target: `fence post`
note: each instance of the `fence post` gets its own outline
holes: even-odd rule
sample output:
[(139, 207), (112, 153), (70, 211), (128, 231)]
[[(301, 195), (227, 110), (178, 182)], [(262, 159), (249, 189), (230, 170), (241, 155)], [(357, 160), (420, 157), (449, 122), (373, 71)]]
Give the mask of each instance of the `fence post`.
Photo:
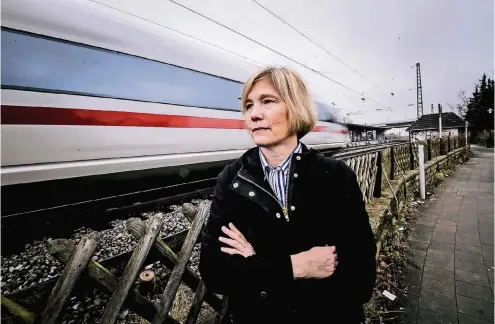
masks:
[(409, 149), (410, 165), (410, 170), (414, 170), (414, 158), (413, 145), (411, 141), (409, 144)]
[(117, 319), (120, 310), (134, 282), (138, 275), (139, 270), (140, 270), (160, 231), (163, 221), (162, 217), (155, 216), (149, 219), (149, 226), (146, 230), (146, 234), (140, 239), (128, 263), (125, 268), (123, 273), (106, 306), (103, 315), (101, 319), (101, 323), (108, 323), (113, 324)]
[(418, 150), (419, 178), (420, 196), (423, 201), (425, 198), (425, 178), (424, 157), (424, 150), (423, 145), (419, 144), (418, 146)]
[(77, 281), (85, 269), (100, 242), (99, 236), (97, 232), (92, 232), (80, 240), (75, 250), (64, 269), (50, 295), (45, 309), (42, 314), (41, 323), (57, 323), (60, 314), (67, 302), (71, 293), (74, 288)]
[(199, 236), (208, 211), (208, 207), (205, 202), (202, 202), (198, 209), (198, 212), (189, 230), (186, 238), (179, 254), (178, 262), (172, 271), (169, 279), (160, 299), (160, 303), (156, 314), (152, 322), (154, 324), (163, 324), (171, 308), (176, 293), (181, 283), (181, 279), (186, 268), (194, 246)]
[(28, 324), (32, 324), (36, 323), (37, 317), (36, 319), (36, 314), (25, 308), (9, 298), (2, 295), (0, 297), (2, 310), (6, 310), (8, 315), (10, 313), (14, 317), (14, 321), (16, 320), (22, 323)]
[(432, 154), (431, 139), (427, 139), (427, 158), (429, 162), (432, 158)]
[(466, 160), (468, 157), (468, 121), (466, 121), (465, 124), (465, 148)]
[(451, 135), (449, 131), (448, 137), (448, 141), (447, 144), (448, 142), (448, 147), (447, 152), (451, 152), (451, 140), (450, 135)]
[(395, 151), (393, 146), (392, 145), (390, 152), (391, 159), (390, 172), (389, 178), (390, 180), (394, 180), (395, 172)]
[(378, 151), (377, 162), (377, 170), (374, 188), (373, 196), (377, 198), (381, 197), (382, 177), (382, 172), (383, 174), (382, 167), (382, 151)]
[(439, 116), (439, 138), (443, 139), (442, 132), (443, 132), (442, 129), (442, 108), (441, 104), (438, 104)]
[(441, 137), (440, 140), (440, 150), (439, 155), (446, 155), (447, 152), (446, 151), (447, 146), (445, 142), (447, 140), (443, 137)]

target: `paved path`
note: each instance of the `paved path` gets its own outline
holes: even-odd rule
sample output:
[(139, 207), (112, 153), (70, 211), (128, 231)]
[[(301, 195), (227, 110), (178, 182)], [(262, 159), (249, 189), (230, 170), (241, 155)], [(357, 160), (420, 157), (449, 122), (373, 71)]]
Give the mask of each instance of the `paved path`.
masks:
[(466, 164), (459, 166), (454, 175), (446, 179), (436, 190), (437, 200), (432, 202), (418, 221), (410, 237), (410, 247), (408, 251), (408, 265), (406, 271), (409, 295), (405, 304), (406, 318), (405, 323), (425, 324), (434, 323), (448, 323), (469, 324), (494, 323), (494, 150), (475, 146), (470, 149), (475, 155)]

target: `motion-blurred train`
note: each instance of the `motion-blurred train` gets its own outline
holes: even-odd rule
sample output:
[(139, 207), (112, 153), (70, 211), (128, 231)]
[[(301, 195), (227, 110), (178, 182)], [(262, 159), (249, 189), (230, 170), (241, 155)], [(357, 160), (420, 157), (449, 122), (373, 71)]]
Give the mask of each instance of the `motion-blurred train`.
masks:
[[(111, 176), (137, 177), (133, 172), (157, 170), (187, 165), (191, 166), (234, 159), (253, 146), (250, 136), (243, 127), (239, 101), (243, 83), (258, 67), (232, 54), (160, 26), (90, 1), (69, 1), (3, 0), (2, 5), (1, 54), (1, 152), (2, 190), (10, 188), (19, 196), (21, 184), (35, 184), (39, 190), (55, 187), (54, 180), (83, 179), (87, 177), (104, 176), (107, 180)], [(330, 107), (316, 99), (319, 121), (312, 132), (303, 139), (304, 143), (317, 149), (343, 148), (350, 142), (347, 128), (335, 122)]]

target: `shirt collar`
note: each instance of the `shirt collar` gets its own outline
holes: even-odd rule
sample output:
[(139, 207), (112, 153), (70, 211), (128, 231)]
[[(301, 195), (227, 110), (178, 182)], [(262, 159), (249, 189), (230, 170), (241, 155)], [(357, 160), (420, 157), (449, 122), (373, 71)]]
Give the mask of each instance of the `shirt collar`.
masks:
[(285, 173), (289, 165), (289, 162), (291, 158), (293, 153), (301, 153), (302, 151), (302, 146), (300, 142), (299, 141), (296, 147), (288, 157), (282, 162), (277, 166), (274, 168), (270, 167), (263, 155), (261, 151), (261, 149), (259, 149), (259, 154), (263, 170), (264, 170), (265, 178), (268, 178), (270, 171), (275, 170), (281, 170)]

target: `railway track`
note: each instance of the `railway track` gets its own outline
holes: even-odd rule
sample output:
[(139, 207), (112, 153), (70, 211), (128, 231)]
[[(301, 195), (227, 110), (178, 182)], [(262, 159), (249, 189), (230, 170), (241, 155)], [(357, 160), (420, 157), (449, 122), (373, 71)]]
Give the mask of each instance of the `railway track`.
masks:
[[(197, 175), (191, 181), (178, 183), (173, 181), (166, 185), (158, 186), (141, 190), (122, 189), (120, 194), (70, 203), (32, 210), (2, 214), (2, 238), (3, 248), (2, 255), (7, 256), (21, 251), (25, 244), (47, 237), (69, 237), (77, 229), (84, 226), (96, 229), (108, 228), (109, 222), (116, 219), (125, 219), (149, 210), (167, 212), (169, 205), (183, 202), (196, 198), (206, 198), (212, 193), (216, 182), (216, 176), (221, 169), (217, 168), (211, 172), (207, 171)], [(348, 158), (382, 149), (389, 146), (404, 144), (400, 141), (373, 145), (359, 146), (336, 150), (329, 150), (321, 151), (325, 155), (340, 159)], [(149, 181), (146, 177), (143, 182)]]
[[(84, 226), (96, 229), (108, 228), (109, 222), (116, 219), (125, 219), (149, 210), (167, 212), (169, 205), (184, 202), (194, 198), (206, 198), (212, 193), (216, 182), (216, 175), (219, 171), (218, 167), (215, 171), (197, 175), (193, 181), (170, 184), (142, 190), (128, 191), (121, 189), (124, 193), (116, 195), (82, 201), (33, 210), (2, 214), (2, 240), (3, 246), (2, 255), (7, 256), (21, 251), (25, 244), (47, 237), (69, 237), (77, 229)], [(340, 159), (348, 158), (382, 149), (389, 146), (402, 144), (402, 142), (388, 143), (364, 146), (360, 146), (337, 150), (329, 150), (321, 151), (325, 155)], [(144, 183), (149, 179), (143, 179)]]
[(7, 256), (22, 251), (25, 244), (48, 237), (70, 237), (78, 229), (82, 227), (91, 228), (98, 230), (108, 228), (110, 222), (119, 219), (124, 220), (148, 212), (170, 212), (170, 205), (183, 203), (196, 198), (206, 198), (212, 193), (216, 182), (216, 178), (208, 178), (208, 179), (147, 190), (70, 205), (58, 206), (53, 208), (2, 217), (2, 256)]

